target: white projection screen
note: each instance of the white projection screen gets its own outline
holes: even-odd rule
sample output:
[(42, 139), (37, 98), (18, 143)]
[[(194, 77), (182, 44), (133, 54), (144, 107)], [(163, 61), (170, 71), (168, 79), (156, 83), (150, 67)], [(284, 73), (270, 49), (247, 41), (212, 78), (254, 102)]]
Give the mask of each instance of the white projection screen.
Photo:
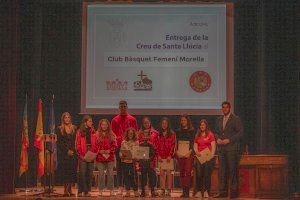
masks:
[(83, 4), (82, 39), (82, 67), (81, 90), (81, 113), (100, 114), (118, 114), (118, 104), (120, 100), (127, 100), (130, 113), (138, 115), (178, 115), (182, 114), (199, 115), (220, 115), (220, 105), (226, 99), (233, 104), (234, 82), (233, 70), (234, 66), (233, 57), (233, 3), (194, 4), (176, 4), (130, 3), (121, 4), (85, 3)]

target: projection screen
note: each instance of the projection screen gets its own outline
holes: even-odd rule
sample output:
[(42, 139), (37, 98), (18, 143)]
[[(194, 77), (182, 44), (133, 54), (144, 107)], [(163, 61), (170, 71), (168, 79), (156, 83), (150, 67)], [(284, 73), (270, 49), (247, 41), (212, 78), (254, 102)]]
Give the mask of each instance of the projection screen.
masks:
[(114, 114), (118, 112), (118, 101), (126, 100), (132, 114), (175, 115), (173, 114), (210, 115), (219, 114), (220, 106), (223, 100), (229, 100), (233, 105), (233, 4), (228, 3), (208, 4), (117, 4), (83, 3), (82, 40), (82, 68), (81, 91), (81, 112), (93, 114)]

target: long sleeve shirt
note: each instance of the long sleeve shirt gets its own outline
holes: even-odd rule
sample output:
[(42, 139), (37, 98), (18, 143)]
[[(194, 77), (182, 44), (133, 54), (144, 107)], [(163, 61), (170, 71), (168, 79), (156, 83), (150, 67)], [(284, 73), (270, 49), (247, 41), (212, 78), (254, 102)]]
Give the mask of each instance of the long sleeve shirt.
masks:
[(125, 131), (130, 127), (134, 128), (137, 132), (138, 128), (137, 121), (132, 115), (127, 114), (125, 115), (118, 115), (112, 119), (111, 123), (112, 131), (115, 133), (116, 137), (117, 146), (120, 147), (122, 142), (124, 138)]

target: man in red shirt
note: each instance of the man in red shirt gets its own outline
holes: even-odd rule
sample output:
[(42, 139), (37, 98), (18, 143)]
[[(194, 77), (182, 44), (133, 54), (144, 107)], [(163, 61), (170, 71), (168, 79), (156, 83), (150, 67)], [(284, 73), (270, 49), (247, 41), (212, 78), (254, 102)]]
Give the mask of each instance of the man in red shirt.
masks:
[(120, 114), (119, 114), (113, 118), (111, 122), (112, 130), (115, 134), (117, 143), (116, 160), (117, 179), (118, 184), (117, 184), (121, 193), (122, 193), (122, 188), (124, 184), (122, 171), (121, 160), (119, 155), (121, 144), (124, 138), (124, 134), (126, 130), (130, 127), (134, 128), (137, 132), (138, 128), (138, 127), (136, 118), (129, 114), (128, 113), (128, 106), (126, 101), (123, 100), (119, 102), (119, 106)]

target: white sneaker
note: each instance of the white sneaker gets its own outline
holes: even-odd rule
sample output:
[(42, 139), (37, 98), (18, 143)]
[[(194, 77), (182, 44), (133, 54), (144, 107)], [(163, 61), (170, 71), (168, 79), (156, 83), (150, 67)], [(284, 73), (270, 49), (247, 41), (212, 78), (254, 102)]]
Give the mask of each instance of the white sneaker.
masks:
[(109, 195), (110, 196), (114, 196), (115, 194), (113, 190), (110, 190)]
[(101, 190), (99, 190), (99, 194), (98, 195), (99, 197), (103, 196), (103, 191)]
[(204, 198), (209, 198), (209, 195), (207, 191), (205, 191), (204, 194)]
[(135, 197), (139, 197), (140, 195), (138, 191), (134, 191), (134, 195)]
[(199, 190), (195, 195), (196, 198), (201, 198), (202, 196), (201, 192)]
[(123, 195), (123, 187), (119, 187), (118, 194), (119, 195)]

